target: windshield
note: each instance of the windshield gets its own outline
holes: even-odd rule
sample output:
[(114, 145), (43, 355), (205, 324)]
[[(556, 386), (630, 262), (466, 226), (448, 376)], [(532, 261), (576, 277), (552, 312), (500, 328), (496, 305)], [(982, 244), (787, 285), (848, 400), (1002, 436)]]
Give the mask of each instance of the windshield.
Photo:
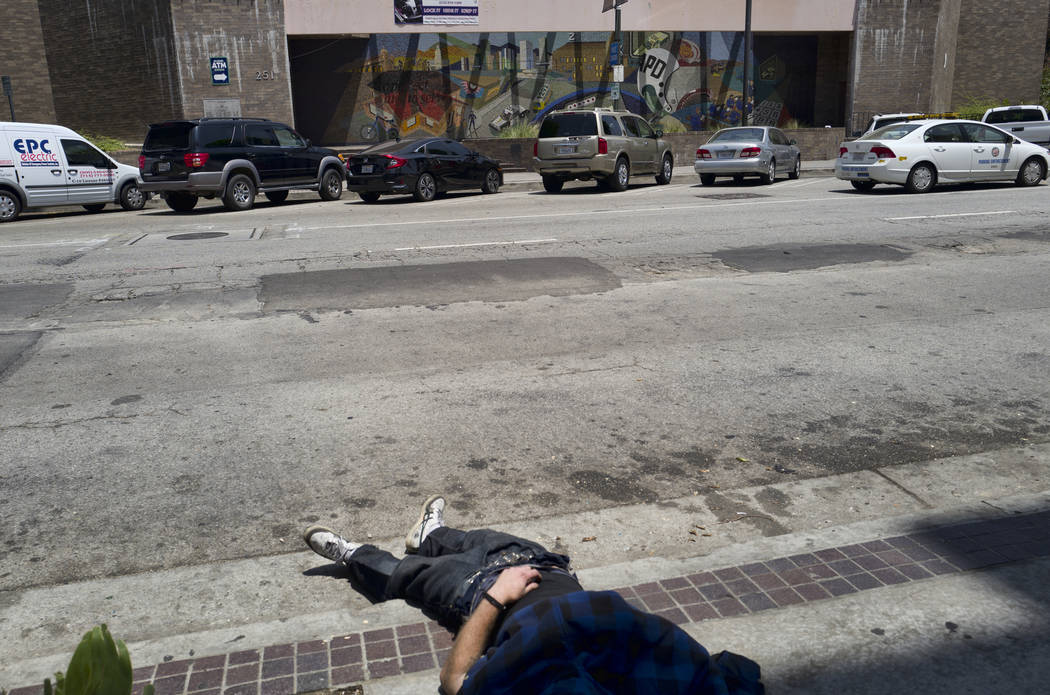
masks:
[(719, 131), (707, 142), (726, 142), (761, 141), (765, 138), (762, 128), (736, 128)]
[(143, 146), (143, 152), (189, 149), (189, 136), (195, 125), (191, 123), (175, 123), (153, 126), (149, 130)]
[(543, 138), (573, 136), (597, 135), (597, 120), (593, 114), (587, 113), (579, 113), (577, 114), (558, 114), (547, 117), (542, 123), (538, 137)]
[(909, 133), (921, 127), (920, 124), (912, 123), (897, 123), (886, 126), (866, 135), (863, 139), (868, 140), (899, 140)]
[(1022, 122), (1042, 120), (1042, 116), (1037, 109), (1008, 109), (1000, 111), (994, 111), (988, 114), (984, 122), (994, 124), (1014, 122)]

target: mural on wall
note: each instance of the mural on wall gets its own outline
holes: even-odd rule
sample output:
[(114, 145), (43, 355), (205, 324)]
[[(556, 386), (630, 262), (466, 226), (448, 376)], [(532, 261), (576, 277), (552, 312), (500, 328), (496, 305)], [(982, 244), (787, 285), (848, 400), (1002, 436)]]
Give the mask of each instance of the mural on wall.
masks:
[[(326, 143), (356, 143), (418, 135), (447, 135), (458, 138), (493, 137), (523, 131), (519, 126), (538, 123), (551, 110), (579, 107), (613, 107), (614, 87), (610, 56), (614, 43), (610, 32), (451, 33), (383, 34), (370, 36), (363, 54), (343, 59), (335, 70), (347, 74), (342, 94), (322, 133), (308, 134)], [(805, 56), (772, 54), (753, 61), (752, 101), (743, 102), (743, 34), (735, 32), (624, 32), (619, 52), (625, 67), (624, 81), (620, 86), (621, 106), (648, 119), (667, 132), (707, 130), (738, 124), (746, 110), (757, 124), (779, 125), (792, 118), (804, 118), (792, 111), (787, 86), (802, 80), (814, 81), (812, 62)]]

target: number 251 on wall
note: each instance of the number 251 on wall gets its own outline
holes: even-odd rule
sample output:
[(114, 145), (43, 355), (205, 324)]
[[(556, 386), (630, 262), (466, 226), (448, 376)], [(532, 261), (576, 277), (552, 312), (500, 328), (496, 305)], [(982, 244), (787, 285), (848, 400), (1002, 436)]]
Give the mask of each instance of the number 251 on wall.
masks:
[(261, 71), (256, 71), (256, 80), (272, 80), (276, 79), (275, 73), (271, 71), (267, 70)]

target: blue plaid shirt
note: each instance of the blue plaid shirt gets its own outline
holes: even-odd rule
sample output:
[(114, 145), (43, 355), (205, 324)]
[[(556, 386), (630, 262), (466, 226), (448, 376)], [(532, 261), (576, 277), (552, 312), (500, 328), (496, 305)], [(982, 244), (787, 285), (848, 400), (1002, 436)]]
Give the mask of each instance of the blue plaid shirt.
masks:
[(737, 673), (732, 674), (730, 686), (705, 649), (680, 628), (660, 617), (634, 609), (616, 593), (579, 591), (539, 602), (508, 617), (491, 646), (468, 671), (459, 695), (551, 695), (563, 693), (652, 693), (662, 695), (724, 695), (762, 692), (757, 665), (737, 655), (754, 670), (741, 682)]

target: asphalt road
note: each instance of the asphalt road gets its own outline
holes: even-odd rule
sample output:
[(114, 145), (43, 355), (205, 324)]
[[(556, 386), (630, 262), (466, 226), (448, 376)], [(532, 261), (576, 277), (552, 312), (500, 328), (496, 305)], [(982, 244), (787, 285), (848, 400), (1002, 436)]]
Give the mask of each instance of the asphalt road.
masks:
[(619, 195), (571, 185), (559, 196), (536, 191), (454, 194), (426, 205), (395, 197), (368, 206), (352, 196), (324, 204), (312, 194), (234, 214), (207, 200), (191, 214), (174, 214), (154, 200), (144, 211), (34, 213), (0, 228), (0, 591), (301, 550), (299, 529), (318, 520), (351, 531), (356, 538), (388, 537), (427, 493), (445, 490), (464, 524), (477, 525), (699, 495), (716, 504), (736, 488), (1050, 441), (1050, 303), (1047, 186), (978, 185), (915, 196), (893, 187), (862, 195), (830, 177), (701, 188), (690, 171), (665, 187), (642, 183)]

